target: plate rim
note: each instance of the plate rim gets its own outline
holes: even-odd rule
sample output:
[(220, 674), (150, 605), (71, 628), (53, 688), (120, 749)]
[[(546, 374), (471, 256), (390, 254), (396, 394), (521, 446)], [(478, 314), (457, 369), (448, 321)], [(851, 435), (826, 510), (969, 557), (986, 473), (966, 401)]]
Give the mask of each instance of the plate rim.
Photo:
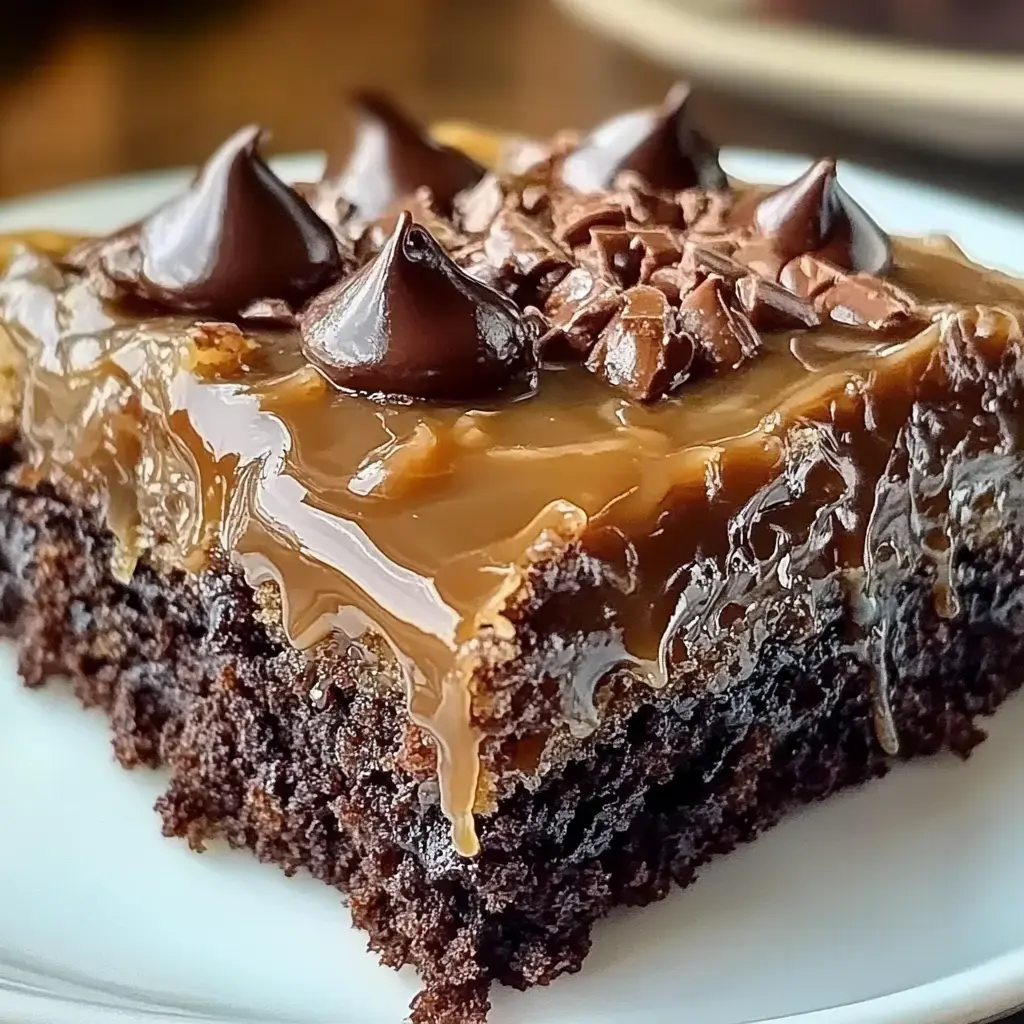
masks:
[[(661, 60), (677, 60), (683, 53), (696, 70), (710, 75), (727, 64), (733, 77), (788, 88), (803, 84), (818, 93), (835, 92), (891, 102), (894, 83), (900, 83), (901, 99), (924, 109), (1007, 117), (1024, 115), (1024, 57), (1001, 54), (984, 55), (880, 40), (823, 27), (750, 22), (740, 16), (716, 14), (691, 0), (629, 0), (628, 7), (619, 0), (555, 0), (569, 13), (603, 30), (631, 40)], [(758, 60), (745, 59), (756, 47)]]
[[(1024, 1009), (1024, 945), (978, 964), (919, 985), (867, 999), (785, 1016), (759, 1019), (749, 1024), (985, 1024)], [(45, 986), (62, 983), (58, 975), (37, 969), (26, 972), (27, 982), (13, 984), (0, 973), (0, 1019), (21, 1024), (102, 1024), (115, 1014), (127, 1024), (180, 1024), (192, 1020), (206, 1024), (271, 1024), (265, 1019), (238, 1016), (231, 1008), (220, 1006), (183, 1006), (168, 1002), (168, 994), (123, 988), (113, 995), (116, 1002), (87, 1004)], [(80, 203), (114, 192), (156, 195), (173, 188), (190, 172), (185, 167), (101, 179), (0, 201), (0, 231), (8, 230), (3, 223), (27, 210), (43, 210), (48, 206)], [(908, 182), (937, 204), (951, 199), (980, 213), (998, 213), (1023, 226), (1024, 221), (1016, 214), (1004, 214), (993, 204), (936, 187)], [(272, 161), (279, 172), (293, 178), (315, 173), (321, 155), (305, 153), (282, 156)], [(803, 158), (738, 149), (725, 152), (742, 162), (765, 160), (769, 166)], [(906, 186), (908, 179), (856, 168), (876, 181)], [(69, 985), (110, 995), (83, 979), (68, 978)], [(0, 952), (0, 970), (12, 966)], [(580, 0), (557, 0), (561, 3), (576, 3)], [(74, 1016), (55, 1016), (70, 1011)]]

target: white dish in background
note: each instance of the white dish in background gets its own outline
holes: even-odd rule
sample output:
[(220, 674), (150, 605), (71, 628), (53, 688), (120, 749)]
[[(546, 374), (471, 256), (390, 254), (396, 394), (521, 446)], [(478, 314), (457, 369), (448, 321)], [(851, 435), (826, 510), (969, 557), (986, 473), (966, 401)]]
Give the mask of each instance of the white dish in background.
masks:
[(752, 13), (748, 0), (558, 0), (561, 6), (597, 30), (695, 79), (774, 101), (791, 108), (890, 137), (967, 155), (1007, 158), (1024, 156), (1024, 56), (970, 53), (885, 41), (815, 26), (765, 21)]
[[(592, 953), (581, 973), (525, 993), (495, 990), (492, 1024), (659, 1024), (682, 1018), (694, 1024), (973, 1024), (1024, 1003), (1024, 758), (1024, 703), (1015, 698), (991, 723), (991, 738), (965, 766), (948, 756), (898, 769), (885, 780), (799, 813), (755, 843), (707, 868), (696, 885), (646, 909), (618, 912), (596, 928)], [(36, 693), (20, 688), (5, 648), (0, 671), (0, 1018), (6, 1024), (180, 1024), (194, 1020), (240, 1024), (398, 1024), (417, 987), (411, 970), (396, 974), (376, 964), (333, 891), (306, 878), (288, 879), (246, 854), (216, 848), (201, 857), (162, 837), (151, 806), (162, 785), (158, 773), (121, 771), (111, 759), (104, 717), (82, 711), (59, 685)], [(840, 174), (850, 191), (889, 229), (909, 233), (949, 231), (977, 258), (1024, 273), (1024, 220), (944, 193), (845, 166)], [(178, 173), (104, 183), (15, 203), (0, 209), (0, 231), (31, 226), (102, 230), (136, 217), (184, 180)], [(786, 181), (804, 165), (800, 160), (727, 152), (729, 171), (749, 180)], [(309, 158), (283, 162), (287, 173), (306, 178), (317, 170)]]

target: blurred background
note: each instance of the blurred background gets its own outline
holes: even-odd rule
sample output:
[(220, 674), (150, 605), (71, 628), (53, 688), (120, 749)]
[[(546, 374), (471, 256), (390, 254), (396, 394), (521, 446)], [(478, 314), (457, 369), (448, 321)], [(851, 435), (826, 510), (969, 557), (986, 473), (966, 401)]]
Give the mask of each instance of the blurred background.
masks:
[(811, 153), (829, 152), (1013, 205), (1024, 205), (1024, 0), (171, 0), (0, 0), (0, 197), (50, 188), (77, 180), (199, 161), (238, 124), (257, 120), (271, 129), (277, 152), (335, 145), (346, 129), (343, 95), (354, 86), (382, 86), (424, 120), (454, 117), (539, 135), (567, 125), (584, 127), (617, 110), (654, 101), (681, 74), (698, 82), (698, 115), (719, 142)]

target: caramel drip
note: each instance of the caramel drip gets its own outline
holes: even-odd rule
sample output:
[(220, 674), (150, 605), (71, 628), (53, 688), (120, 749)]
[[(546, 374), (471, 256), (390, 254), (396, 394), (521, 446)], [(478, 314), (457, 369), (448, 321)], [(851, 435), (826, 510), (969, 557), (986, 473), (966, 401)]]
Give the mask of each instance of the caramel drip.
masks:
[[(743, 523), (744, 502), (778, 484), (783, 447), (793, 429), (810, 420), (861, 438), (871, 458), (869, 398), (901, 422), (937, 338), (935, 327), (904, 343), (835, 325), (765, 334), (759, 356), (725, 377), (710, 377), (653, 406), (634, 402), (576, 364), (542, 367), (536, 393), (521, 401), (452, 405), (383, 403), (333, 390), (305, 361), (294, 329), (252, 330), (227, 355), (251, 360), (242, 371), (203, 371), (194, 354), (196, 324), (184, 318), (120, 319), (91, 294), (82, 280), (27, 250), (15, 258), (0, 284), (0, 318), (26, 365), (20, 430), (31, 471), (103, 509), (119, 544), (122, 578), (148, 549), (195, 572), (216, 545), (233, 555), (254, 587), (269, 583), (280, 591), (282, 626), (294, 645), (307, 649), (336, 638), (357, 643), (383, 639), (405, 678), (410, 715), (436, 742), (441, 799), (458, 851), (471, 856), (478, 848), (472, 817), (480, 802), (479, 736), (471, 721), (476, 647), (481, 637), (512, 642), (515, 634), (502, 613), (522, 582), (522, 565), (552, 537), (578, 539), (586, 548), (612, 536), (622, 549), (615, 627), (574, 670), (584, 711), (600, 678), (617, 663), (633, 664), (654, 685), (664, 684), (683, 627), (728, 602), (727, 581), (680, 593), (669, 580), (680, 563), (718, 554), (724, 516)], [(926, 293), (929, 281), (946, 297), (967, 296), (1013, 308), (1024, 306), (1021, 284), (980, 270), (939, 247), (898, 243), (895, 280)], [(883, 678), (878, 693), (880, 732), (889, 747)], [(865, 564), (864, 549), (833, 558), (836, 565)], [(838, 478), (853, 470), (838, 464), (829, 471)], [(838, 500), (824, 483), (820, 501)]]

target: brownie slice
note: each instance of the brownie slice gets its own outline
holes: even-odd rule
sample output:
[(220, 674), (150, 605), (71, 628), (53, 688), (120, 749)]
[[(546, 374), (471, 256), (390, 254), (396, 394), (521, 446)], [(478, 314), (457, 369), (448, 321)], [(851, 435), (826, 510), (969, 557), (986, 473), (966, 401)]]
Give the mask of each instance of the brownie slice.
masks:
[(22, 248), (0, 279), (6, 472), (0, 494), (0, 608), (30, 686), (64, 674), (81, 700), (109, 712), (121, 763), (167, 766), (170, 782), (158, 805), (166, 833), (201, 847), (219, 838), (338, 887), (385, 963), (416, 966), (424, 984), (411, 1012), (420, 1024), (483, 1021), (493, 981), (525, 989), (581, 967), (593, 922), (619, 904), (643, 904), (693, 880), (701, 864), (772, 825), (789, 809), (882, 774), (895, 760), (951, 750), (965, 757), (984, 734), (977, 723), (1019, 685), (1022, 627), (1021, 284), (973, 266), (949, 246), (889, 241), (840, 188), (828, 160), (778, 192), (727, 187), (708, 143), (685, 125), (685, 96), (553, 147), (539, 170), (485, 178), (398, 125), (393, 150), (442, 163), (431, 170), (438, 203), (419, 194), (360, 221), (358, 199), (332, 178), (296, 193), (274, 179), (244, 131), (215, 156), (186, 197), (122, 233), (54, 255)]

